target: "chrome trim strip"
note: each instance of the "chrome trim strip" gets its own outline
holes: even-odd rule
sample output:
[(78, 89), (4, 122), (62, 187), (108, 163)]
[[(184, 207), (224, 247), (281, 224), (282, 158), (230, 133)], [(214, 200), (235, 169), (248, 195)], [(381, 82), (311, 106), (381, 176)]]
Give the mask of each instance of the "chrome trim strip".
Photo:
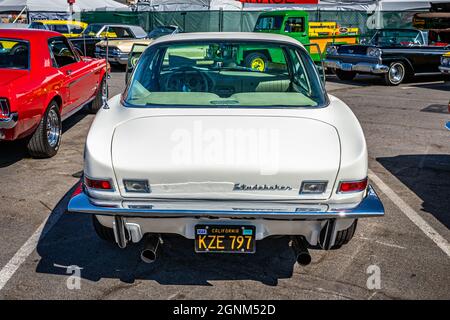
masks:
[(389, 67), (385, 65), (381, 64), (375, 64), (366, 62), (350, 63), (342, 62), (338, 60), (330, 59), (325, 59), (324, 62), (325, 67), (336, 69), (340, 69), (343, 70), (342, 64), (347, 64), (351, 65), (351, 70), (344, 70), (345, 71), (352, 71), (379, 74), (387, 73), (389, 71)]
[(11, 129), (15, 127), (18, 121), (18, 113), (16, 112), (9, 114), (9, 117), (5, 118), (0, 118), (0, 129)]
[(441, 72), (444, 73), (450, 73), (450, 65), (449, 67), (443, 66), (442, 65), (438, 67)]
[[(153, 207), (152, 204), (158, 204), (157, 201), (148, 201), (149, 206), (145, 208), (125, 208), (121, 206), (114, 207), (100, 206), (93, 204), (89, 197), (83, 192), (72, 197), (68, 205), (68, 211), (74, 213), (83, 213), (99, 215), (137, 217), (155, 218), (198, 217), (208, 217), (251, 218), (264, 218), (280, 220), (312, 220), (325, 219), (375, 217), (384, 215), (384, 208), (379, 198), (370, 185), (366, 197), (358, 204), (350, 208), (336, 210), (322, 211), (293, 211), (279, 210), (275, 211), (258, 209), (252, 210), (247, 209), (235, 210), (224, 210), (210, 209), (212, 204), (217, 204), (217, 201), (204, 201), (196, 200), (197, 205), (199, 203), (206, 205), (204, 209), (158, 209)], [(301, 205), (293, 203), (292, 208)], [(280, 204), (273, 203), (275, 208)], [(244, 203), (249, 205), (249, 202)]]
[(91, 102), (95, 99), (95, 95), (87, 101), (62, 116), (61, 119), (63, 121), (70, 117), (79, 111), (85, 106)]

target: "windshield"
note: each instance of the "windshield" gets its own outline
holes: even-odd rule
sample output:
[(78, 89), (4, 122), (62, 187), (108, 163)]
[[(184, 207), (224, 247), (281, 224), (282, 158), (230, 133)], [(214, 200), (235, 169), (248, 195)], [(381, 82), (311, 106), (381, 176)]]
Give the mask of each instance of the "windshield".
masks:
[(177, 105), (190, 106), (268, 106), (315, 107), (324, 105), (326, 101), (324, 90), (316, 69), (307, 52), (302, 48), (269, 42), (234, 42), (215, 41), (211, 42), (155, 45), (146, 50), (140, 59), (133, 77), (127, 90), (125, 101), (129, 106)]
[(403, 46), (420, 45), (424, 45), (423, 39), (420, 32), (415, 30), (380, 30), (376, 32), (371, 41), (372, 44), (382, 46)]
[(102, 25), (90, 24), (92, 25), (88, 25), (88, 27), (84, 30), (83, 34), (87, 36), (96, 36), (97, 33), (101, 30), (103, 26)]
[(158, 27), (154, 29), (148, 34), (149, 39), (150, 38), (155, 39), (164, 35), (168, 35), (173, 33), (176, 29), (177, 28), (171, 27)]
[(280, 31), (283, 20), (283, 16), (264, 16), (266, 17), (262, 17), (258, 18), (257, 22), (254, 29), (256, 31)]
[(29, 42), (23, 41), (1, 38), (0, 41), (0, 68), (15, 69), (29, 69)]

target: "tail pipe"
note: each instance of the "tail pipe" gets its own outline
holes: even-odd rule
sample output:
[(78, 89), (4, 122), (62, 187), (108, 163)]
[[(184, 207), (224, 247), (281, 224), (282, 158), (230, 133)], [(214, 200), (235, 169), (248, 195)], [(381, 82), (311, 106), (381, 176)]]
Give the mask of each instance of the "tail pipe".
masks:
[(144, 238), (144, 246), (141, 252), (141, 260), (146, 263), (152, 263), (157, 259), (159, 248), (160, 247), (162, 243), (162, 239), (159, 235), (155, 235), (147, 234)]
[(292, 238), (292, 248), (294, 252), (296, 260), (299, 264), (305, 266), (311, 263), (311, 257), (307, 248), (306, 240), (302, 237), (295, 236), (293, 237)]

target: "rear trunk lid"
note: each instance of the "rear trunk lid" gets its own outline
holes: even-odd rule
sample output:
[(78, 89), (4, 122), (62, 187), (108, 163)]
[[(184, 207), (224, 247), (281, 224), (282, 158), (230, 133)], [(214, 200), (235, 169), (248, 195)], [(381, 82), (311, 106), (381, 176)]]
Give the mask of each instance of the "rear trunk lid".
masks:
[[(210, 116), (187, 116), (159, 116), (143, 117), (130, 120), (117, 126), (114, 133), (112, 143), (112, 159), (114, 170), (121, 195), (126, 198), (152, 198), (276, 200), (329, 199), (339, 168), (340, 160), (340, 146), (338, 134), (334, 127), (321, 121), (308, 118), (257, 116), (234, 116), (230, 115)], [(299, 194), (302, 181), (327, 181), (326, 191), (320, 194)], [(148, 180), (150, 193), (136, 193), (125, 191), (124, 180)]]

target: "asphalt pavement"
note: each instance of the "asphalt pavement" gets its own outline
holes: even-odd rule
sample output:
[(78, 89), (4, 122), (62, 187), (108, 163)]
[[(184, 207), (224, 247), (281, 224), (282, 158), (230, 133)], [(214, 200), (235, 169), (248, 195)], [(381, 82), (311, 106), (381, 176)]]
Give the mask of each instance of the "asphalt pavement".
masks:
[[(270, 238), (259, 242), (256, 255), (196, 255), (193, 251), (193, 242), (178, 236), (166, 237), (160, 259), (150, 265), (142, 263), (139, 258), (139, 244), (122, 250), (98, 239), (94, 232), (89, 216), (66, 214), (67, 201), (83, 167), (83, 147), (88, 130), (94, 116), (82, 111), (65, 121), (61, 148), (55, 158), (39, 160), (29, 158), (22, 143), (0, 143), (0, 299), (372, 299), (450, 299), (450, 132), (444, 129), (444, 123), (450, 119), (446, 109), (450, 96), (450, 85), (438, 79), (424, 78), (395, 87), (385, 87), (377, 77), (359, 77), (353, 82), (341, 82), (330, 75), (326, 90), (349, 104), (361, 123), (368, 142), (370, 179), (385, 205), (385, 217), (360, 220), (353, 240), (339, 250), (325, 251), (311, 250), (312, 263), (305, 267), (296, 264), (286, 238)], [(110, 95), (120, 94), (124, 87), (124, 72), (114, 71), (110, 83)], [(75, 276), (80, 273), (81, 283)]]

